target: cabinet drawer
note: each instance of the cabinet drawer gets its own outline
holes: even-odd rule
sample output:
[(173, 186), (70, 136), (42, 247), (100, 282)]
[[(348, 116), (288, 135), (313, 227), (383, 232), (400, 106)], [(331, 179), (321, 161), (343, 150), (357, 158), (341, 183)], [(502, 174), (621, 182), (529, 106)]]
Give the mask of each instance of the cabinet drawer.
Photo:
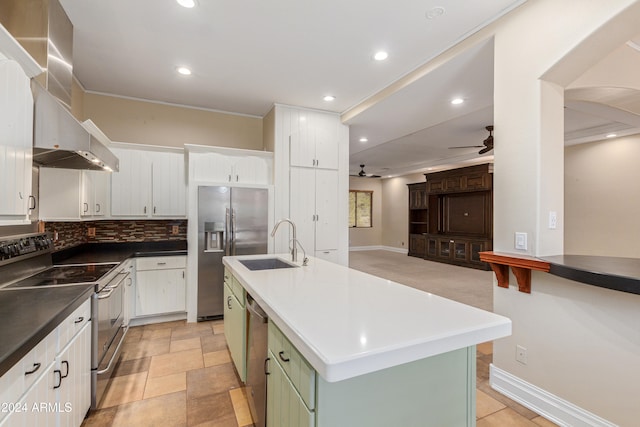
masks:
[(233, 293), (240, 303), (241, 307), (245, 307), (246, 299), (246, 292), (238, 280), (233, 276), (232, 275), (231, 289)]
[(151, 270), (172, 269), (179, 269), (186, 268), (186, 256), (164, 256), (162, 257), (148, 257), (138, 258), (136, 261), (136, 267), (137, 271)]
[(314, 411), (315, 403), (315, 371), (312, 367), (274, 324), (269, 321), (268, 332), (268, 348), (273, 353), (275, 360), (281, 367), (309, 409)]
[[(58, 333), (58, 327), (50, 332), (48, 336), (42, 340), (17, 363), (0, 378), (0, 403), (17, 403), (26, 390), (42, 375), (46, 372), (49, 365), (54, 362), (55, 358)], [(0, 412), (0, 420), (8, 414)]]
[(91, 300), (89, 297), (82, 305), (75, 309), (73, 313), (66, 318), (58, 327), (59, 335), (56, 352), (58, 352), (67, 345), (67, 343), (90, 321), (91, 315)]

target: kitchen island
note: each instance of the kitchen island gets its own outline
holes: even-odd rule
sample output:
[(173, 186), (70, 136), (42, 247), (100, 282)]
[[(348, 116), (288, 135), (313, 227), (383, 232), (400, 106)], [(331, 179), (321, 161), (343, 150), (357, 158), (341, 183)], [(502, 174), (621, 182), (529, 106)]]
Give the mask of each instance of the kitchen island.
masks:
[[(283, 383), (293, 383), (294, 392), (286, 392), (282, 386), (277, 387), (277, 393), (270, 393), (266, 418), (281, 424), (323, 426), (382, 426), (395, 425), (412, 426), (475, 425), (475, 345), (510, 335), (512, 322), (504, 317), (316, 258), (311, 258), (307, 266), (251, 271), (240, 262), (246, 259), (271, 258), (275, 255), (224, 257), (223, 262), (235, 281), (250, 294), (269, 316), (269, 351), (279, 344), (285, 350), (273, 353), (269, 366), (270, 373), (280, 366), (290, 374)], [(305, 404), (293, 414), (288, 414), (292, 395)], [(310, 381), (302, 381), (302, 388), (295, 385), (307, 370), (311, 370)], [(296, 366), (287, 369), (285, 359), (291, 359)], [(272, 399), (286, 400), (285, 404)], [(269, 382), (276, 381), (271, 374)]]

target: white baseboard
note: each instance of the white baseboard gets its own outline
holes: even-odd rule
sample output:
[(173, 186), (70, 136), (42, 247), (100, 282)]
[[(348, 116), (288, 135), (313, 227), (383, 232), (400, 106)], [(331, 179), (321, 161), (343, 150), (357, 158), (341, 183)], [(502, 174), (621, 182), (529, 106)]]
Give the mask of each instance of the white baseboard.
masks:
[(380, 250), (384, 250), (403, 254), (407, 254), (408, 250), (406, 249), (394, 247), (378, 245), (379, 246), (357, 246), (349, 247), (349, 251), (361, 251)]
[(569, 402), (521, 379), (491, 364), (490, 369), (490, 384), (492, 388), (555, 423), (561, 426), (582, 427), (616, 427), (616, 425)]

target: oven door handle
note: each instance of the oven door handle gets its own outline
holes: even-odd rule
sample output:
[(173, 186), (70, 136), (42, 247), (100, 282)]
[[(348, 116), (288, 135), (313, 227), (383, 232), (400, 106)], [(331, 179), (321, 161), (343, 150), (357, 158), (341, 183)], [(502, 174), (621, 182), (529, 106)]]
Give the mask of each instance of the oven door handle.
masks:
[[(121, 285), (120, 284), (124, 282), (128, 276), (129, 274), (129, 272), (121, 272), (107, 285), (109, 288), (114, 289)], [(117, 280), (118, 275), (119, 276), (122, 276), (120, 280)], [(111, 284), (112, 282), (116, 282), (116, 279), (117, 281), (118, 282), (112, 285)]]
[(121, 327), (125, 330), (124, 331), (123, 335), (114, 352), (106, 368), (97, 371), (97, 375), (101, 375), (109, 371), (116, 357), (119, 353), (120, 348), (124, 342), (129, 328), (128, 326), (123, 326)]
[(113, 292), (115, 288), (109, 288), (105, 290), (100, 292), (97, 297), (98, 300), (109, 298)]

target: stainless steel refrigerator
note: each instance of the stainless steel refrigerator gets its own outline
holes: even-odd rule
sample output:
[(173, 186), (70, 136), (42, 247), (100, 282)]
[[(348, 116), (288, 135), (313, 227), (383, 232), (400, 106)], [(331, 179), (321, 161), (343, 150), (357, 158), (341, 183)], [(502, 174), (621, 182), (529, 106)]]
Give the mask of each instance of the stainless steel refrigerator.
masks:
[(217, 186), (199, 186), (198, 192), (198, 320), (223, 317), (223, 301), (224, 269), (221, 258), (226, 255), (242, 255), (267, 253), (268, 235), (268, 191), (263, 189)]

